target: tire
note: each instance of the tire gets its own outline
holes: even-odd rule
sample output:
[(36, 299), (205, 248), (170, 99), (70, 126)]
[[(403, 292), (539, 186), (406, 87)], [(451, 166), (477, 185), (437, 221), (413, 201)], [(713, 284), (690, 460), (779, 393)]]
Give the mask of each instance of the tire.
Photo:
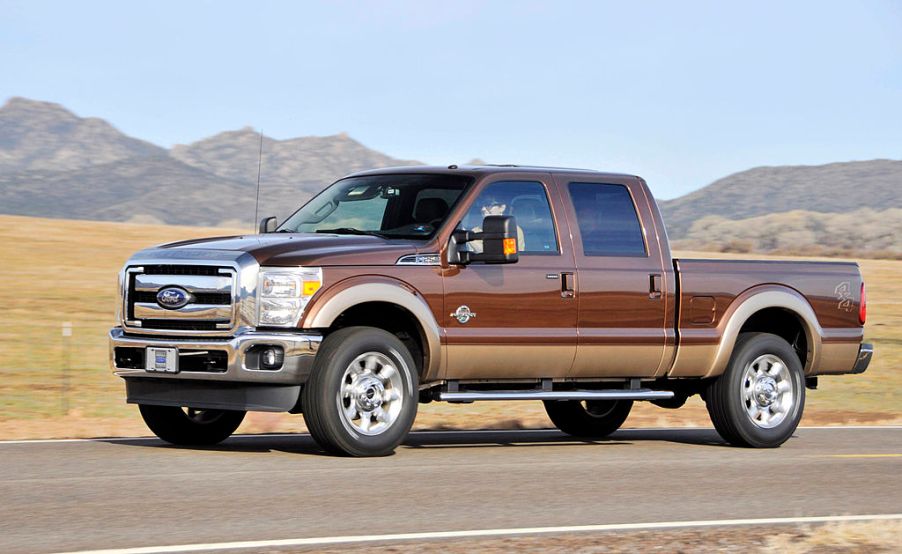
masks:
[(544, 402), (547, 414), (558, 429), (572, 436), (588, 438), (604, 438), (620, 428), (627, 418), (633, 405), (633, 400), (592, 400), (586, 401), (570, 400), (558, 401), (552, 400)]
[(705, 395), (707, 409), (717, 431), (728, 443), (738, 446), (761, 448), (777, 448), (792, 436), (802, 417), (805, 399), (805, 388), (803, 368), (795, 351), (783, 338), (769, 333), (741, 333), (738, 338), (726, 371), (709, 385)]
[(397, 337), (383, 330), (369, 327), (347, 327), (328, 335), (320, 346), (310, 377), (302, 393), (303, 416), (312, 437), (326, 451), (334, 454), (360, 457), (390, 455), (406, 437), (415, 419), (418, 402), (418, 377), (414, 361), (409, 351)]
[(167, 442), (182, 446), (206, 446), (218, 444), (227, 438), (238, 428), (247, 413), (243, 411), (209, 410), (140, 404), (139, 409), (146, 424), (155, 435)]

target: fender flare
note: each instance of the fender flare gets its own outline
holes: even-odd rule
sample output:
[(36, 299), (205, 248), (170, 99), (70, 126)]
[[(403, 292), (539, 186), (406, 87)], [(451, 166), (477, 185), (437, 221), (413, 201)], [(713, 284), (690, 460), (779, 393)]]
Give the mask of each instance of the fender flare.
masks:
[(706, 377), (716, 376), (725, 372), (741, 329), (748, 319), (761, 310), (772, 308), (782, 308), (796, 316), (801, 320), (806, 336), (809, 353), (804, 370), (805, 374), (810, 374), (814, 368), (818, 367), (822, 341), (824, 334), (813, 309), (805, 297), (797, 291), (788, 287), (777, 285), (764, 285), (751, 288), (738, 295), (727, 309), (722, 319), (724, 323), (720, 341), (711, 366)]
[(299, 325), (302, 329), (328, 329), (342, 313), (357, 305), (369, 302), (380, 302), (394, 304), (404, 309), (413, 315), (423, 332), (428, 358), (422, 377), (425, 382), (430, 376), (438, 375), (441, 368), (441, 333), (440, 328), (425, 298), (413, 287), (402, 281), (388, 277), (372, 275), (368, 276), (356, 276), (339, 282), (318, 294), (307, 308)]

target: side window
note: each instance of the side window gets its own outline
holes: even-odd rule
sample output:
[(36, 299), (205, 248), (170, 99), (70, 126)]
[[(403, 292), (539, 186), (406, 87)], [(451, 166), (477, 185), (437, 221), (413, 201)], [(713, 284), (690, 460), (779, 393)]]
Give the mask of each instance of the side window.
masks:
[(646, 256), (647, 252), (642, 230), (633, 201), (627, 188), (623, 185), (573, 182), (568, 185), (570, 196), (576, 212), (578, 228), (582, 239), (584, 256)]
[[(516, 219), (518, 230), (518, 248), (521, 254), (559, 254), (556, 232), (547, 195), (542, 183), (531, 181), (500, 181), (491, 184), (482, 191), (470, 208), (460, 224), (459, 228), (480, 231), (483, 218), (487, 215), (513, 215)], [(481, 241), (474, 241), (469, 244), (475, 252), (481, 251)]]

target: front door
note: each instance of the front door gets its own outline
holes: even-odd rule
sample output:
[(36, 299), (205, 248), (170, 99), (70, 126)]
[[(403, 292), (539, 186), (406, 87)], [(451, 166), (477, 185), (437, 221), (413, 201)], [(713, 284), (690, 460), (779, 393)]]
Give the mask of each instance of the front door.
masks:
[[(444, 276), (445, 305), (443, 326), (446, 330), (447, 356), (446, 379), (554, 378), (567, 376), (576, 351), (576, 310), (574, 265), (566, 221), (561, 215), (561, 199), (550, 176), (546, 174), (518, 174), (514, 176), (497, 176), (481, 185), (458, 228), (479, 230), (484, 215), (512, 215), (517, 218), (519, 257), (518, 263), (497, 265), (474, 263), (464, 266), (452, 266)], [(471, 243), (471, 247), (478, 252), (482, 245)]]

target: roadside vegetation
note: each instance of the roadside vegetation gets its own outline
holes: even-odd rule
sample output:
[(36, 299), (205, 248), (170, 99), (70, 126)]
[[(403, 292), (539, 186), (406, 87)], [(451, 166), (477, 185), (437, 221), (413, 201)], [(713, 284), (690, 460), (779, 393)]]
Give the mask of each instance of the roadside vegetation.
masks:
[(779, 254), (801, 256), (824, 256), (881, 259), (902, 259), (902, 209), (894, 208), (881, 211), (865, 208), (847, 213), (825, 213), (797, 210), (734, 220), (715, 215), (706, 216), (694, 222), (684, 237), (673, 242), (675, 248), (721, 252)]
[[(206, 228), (0, 216), (0, 328), (0, 439), (132, 435), (149, 434), (134, 407), (125, 404), (123, 383), (109, 372), (107, 331), (114, 323), (117, 272), (129, 255), (140, 248), (168, 241), (251, 231), (238, 229)], [(866, 339), (875, 343), (877, 352), (868, 372), (858, 376), (822, 378), (820, 390), (810, 394), (803, 424), (898, 422), (902, 417), (898, 401), (902, 388), (902, 294), (902, 261), (861, 259), (869, 296)], [(434, 403), (421, 406), (415, 428), (528, 428), (552, 426), (539, 402), (457, 404)], [(694, 398), (684, 409), (673, 411), (639, 403), (625, 426), (709, 425), (703, 404)], [(251, 413), (239, 432), (294, 432), (304, 430), (300, 415)], [(72, 338), (62, 337), (64, 322), (71, 323)], [(682, 256), (713, 256), (703, 252), (678, 252)]]
[[(888, 553), (897, 552), (902, 533), (902, 521), (875, 521), (871, 522), (835, 523), (822, 525), (715, 527), (699, 529), (679, 529), (660, 531), (588, 533), (542, 536), (510, 537), (486, 539), (462, 539), (442, 541), (441, 552), (452, 554), (478, 551), (491, 554), (513, 552), (526, 553), (535, 552), (560, 554), (581, 553), (589, 554), (628, 553), (640, 551), (686, 553), (706, 553), (739, 552), (777, 554), (817, 554)], [(436, 543), (404, 542), (385, 545), (344, 545), (340, 548), (316, 549), (322, 554), (366, 552), (388, 552), (396, 554), (416, 553), (435, 548)], [(311, 550), (291, 549), (291, 553)], [(667, 545), (658, 548), (652, 545)]]

